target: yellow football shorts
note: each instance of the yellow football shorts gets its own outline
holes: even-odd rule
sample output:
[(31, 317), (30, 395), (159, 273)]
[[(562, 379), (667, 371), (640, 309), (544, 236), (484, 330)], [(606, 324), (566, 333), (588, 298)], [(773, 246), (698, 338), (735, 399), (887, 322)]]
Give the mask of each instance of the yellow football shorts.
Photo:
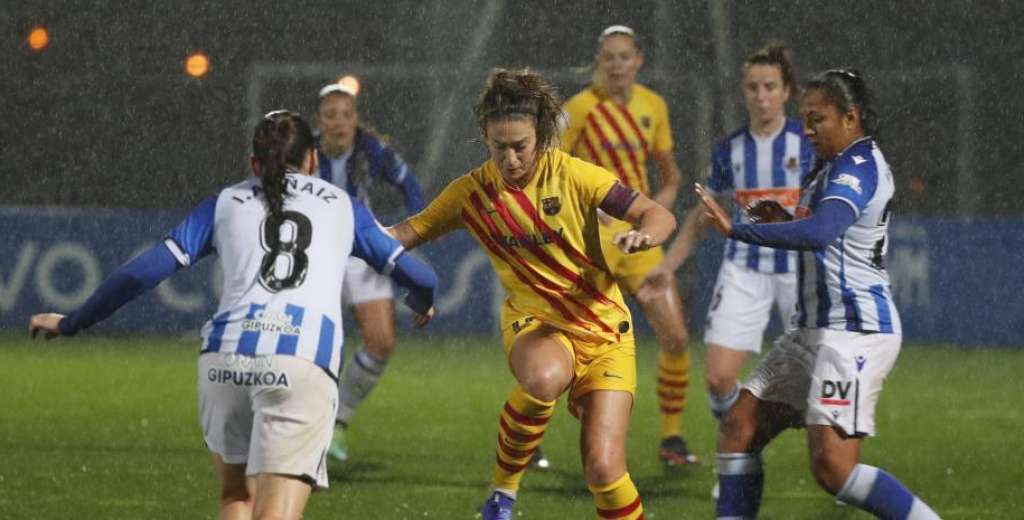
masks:
[(624, 291), (633, 296), (638, 291), (646, 275), (658, 265), (664, 257), (663, 251), (660, 246), (630, 254), (623, 253), (613, 242), (614, 237), (619, 233), (629, 231), (633, 227), (628, 223), (623, 221), (615, 220), (610, 224), (600, 226), (600, 233), (602, 249), (607, 265)]
[[(623, 334), (620, 342), (595, 343), (563, 330), (554, 329), (556, 337), (570, 354), (574, 364), (574, 376), (569, 389), (569, 398), (567, 404), (571, 413), (576, 416), (576, 401), (583, 396), (596, 390), (617, 390), (627, 392), (635, 396), (636, 384), (636, 366), (635, 343), (632, 332)], [(531, 316), (513, 313), (506, 308), (502, 315), (502, 329), (503, 347), (507, 358), (510, 354), (512, 345), (518, 336), (540, 328), (546, 323)]]

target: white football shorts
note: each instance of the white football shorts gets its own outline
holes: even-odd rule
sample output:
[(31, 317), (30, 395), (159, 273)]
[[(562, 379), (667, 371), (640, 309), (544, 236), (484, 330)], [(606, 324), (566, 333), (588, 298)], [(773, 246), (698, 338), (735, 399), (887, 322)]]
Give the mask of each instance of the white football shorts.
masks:
[(361, 259), (354, 257), (349, 257), (345, 272), (342, 293), (342, 304), (347, 305), (354, 305), (370, 301), (394, 299), (395, 292), (392, 281), (389, 276), (379, 274), (371, 266)]
[(718, 275), (706, 322), (704, 338), (705, 344), (714, 344), (734, 350), (756, 353), (760, 352), (763, 341), (763, 334), (770, 320), (772, 304), (775, 303), (785, 328), (789, 330), (796, 310), (797, 286), (795, 273), (762, 273), (743, 267), (724, 259)]
[(902, 336), (897, 334), (865, 333), (818, 328), (814, 329), (801, 329), (791, 331), (778, 339), (775, 345), (754, 370), (744, 387), (761, 400), (784, 403), (804, 414), (804, 425), (822, 425), (839, 427), (850, 436), (873, 436), (875, 432), (875, 410), (885, 379), (893, 367), (900, 351)]
[(337, 384), (323, 369), (304, 359), (286, 355), (249, 357), (231, 353), (208, 353), (200, 356), (198, 366), (198, 389), (200, 420), (208, 448), (221, 456), (227, 464), (247, 464), (246, 475), (251, 476), (261, 473), (272, 473), (296, 476), (320, 488), (327, 488), (326, 454), (332, 435), (337, 403)]

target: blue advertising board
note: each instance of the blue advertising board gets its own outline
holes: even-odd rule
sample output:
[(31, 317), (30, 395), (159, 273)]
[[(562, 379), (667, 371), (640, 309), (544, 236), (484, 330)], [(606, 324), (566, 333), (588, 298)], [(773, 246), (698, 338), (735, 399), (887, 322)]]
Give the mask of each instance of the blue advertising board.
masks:
[[(984, 219), (964, 220), (919, 218), (900, 221), (892, 229), (891, 245), (887, 261), (907, 340), (973, 345), (1024, 346), (1024, 292), (1020, 291), (1024, 280), (1017, 262), (1024, 256), (1024, 219)], [(45, 311), (67, 312), (81, 304), (109, 272), (128, 259), (156, 242), (184, 216), (184, 212), (131, 210), (0, 208), (0, 325), (6, 329), (23, 329), (31, 313)], [(436, 318), (427, 331), (431, 334), (462, 333), (490, 333), (497, 330), (497, 315), (504, 295), (484, 253), (461, 231), (415, 251), (435, 267), (440, 279)], [(94, 329), (110, 331), (176, 333), (196, 331), (215, 309), (221, 274), (213, 257), (188, 270), (183, 270)], [(721, 256), (721, 239), (706, 239), (682, 279), (690, 330), (699, 334)], [(400, 305), (399, 322), (406, 325), (412, 320)], [(637, 313), (638, 332), (649, 331)]]

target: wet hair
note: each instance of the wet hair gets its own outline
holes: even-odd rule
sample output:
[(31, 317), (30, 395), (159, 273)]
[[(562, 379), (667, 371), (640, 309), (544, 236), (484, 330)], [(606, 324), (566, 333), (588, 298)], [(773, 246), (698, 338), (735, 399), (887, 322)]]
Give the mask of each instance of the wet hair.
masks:
[(504, 69), (498, 68), (493, 70), (488, 79), (475, 107), (475, 113), (479, 127), (485, 135), (488, 122), (507, 119), (530, 119), (536, 124), (537, 150), (544, 151), (551, 147), (559, 132), (559, 121), (561, 117), (560, 99), (555, 89), (538, 73), (525, 69)]
[(833, 69), (817, 74), (808, 81), (805, 87), (805, 92), (814, 89), (821, 90), (828, 102), (837, 108), (840, 114), (847, 114), (856, 107), (859, 111), (861, 127), (866, 135), (875, 135), (879, 129), (879, 118), (875, 110), (872, 96), (861, 73), (851, 67), (842, 69)]
[(269, 212), (267, 225), (275, 239), (270, 241), (270, 247), (275, 253), (280, 244), (276, 236), (284, 219), (283, 205), (286, 194), (286, 174), (289, 170), (300, 167), (316, 144), (310, 127), (298, 114), (284, 110), (278, 110), (266, 114), (256, 127), (252, 141), (253, 155), (260, 167), (261, 186)]
[(766, 45), (750, 54), (743, 63), (743, 70), (745, 71), (750, 67), (756, 65), (771, 65), (778, 66), (781, 72), (783, 86), (789, 88), (791, 94), (795, 94), (797, 88), (796, 71), (791, 59), (790, 52), (784, 44), (778, 41), (771, 41)]

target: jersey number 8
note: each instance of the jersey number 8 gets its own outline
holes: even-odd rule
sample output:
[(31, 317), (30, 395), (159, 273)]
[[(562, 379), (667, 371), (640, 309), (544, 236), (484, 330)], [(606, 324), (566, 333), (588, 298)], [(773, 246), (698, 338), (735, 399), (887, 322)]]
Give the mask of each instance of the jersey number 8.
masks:
[(307, 273), (309, 260), (306, 251), (311, 242), (312, 224), (304, 214), (294, 211), (285, 211), (280, 226), (275, 230), (272, 226), (268, 226), (269, 218), (263, 220), (260, 227), (261, 246), (267, 253), (263, 258), (260, 271), (260, 283), (267, 290), (275, 293), (281, 290), (295, 288), (302, 284)]

